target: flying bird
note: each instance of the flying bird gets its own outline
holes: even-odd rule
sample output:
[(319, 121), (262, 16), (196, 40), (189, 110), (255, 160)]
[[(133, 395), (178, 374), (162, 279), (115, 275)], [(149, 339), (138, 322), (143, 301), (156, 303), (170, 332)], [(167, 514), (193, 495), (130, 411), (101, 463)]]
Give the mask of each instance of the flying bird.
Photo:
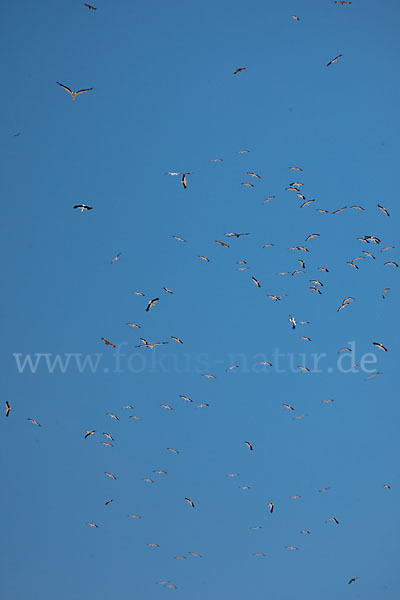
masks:
[(96, 528), (100, 527), (98, 525), (92, 522), (88, 522), (88, 525), (91, 527)]
[(292, 15), (291, 18), (297, 21), (300, 21), (299, 17), (295, 15)]
[(114, 348), (116, 348), (116, 345), (111, 342), (105, 338), (103, 337), (101, 337), (101, 339), (105, 344), (106, 346), (110, 346)]
[(112, 499), (110, 499), (105, 502), (105, 506), (109, 505), (111, 503), (115, 501)]
[(251, 452), (253, 449), (253, 448), (252, 444), (246, 441), (244, 442), (245, 444), (249, 449)]
[(293, 166), (292, 166), (288, 168), (294, 171), (303, 171), (303, 169), (299, 167)]
[(320, 237), (320, 234), (316, 233), (313, 233), (306, 237), (305, 241), (307, 241), (315, 237)]
[(348, 5), (352, 4), (352, 2), (348, 0), (335, 0), (334, 3), (340, 5)]
[(147, 347), (151, 350), (155, 349), (153, 348), (160, 345), (168, 344), (168, 342), (164, 341), (161, 342), (151, 343), (148, 342), (142, 338), (141, 338), (143, 342), (142, 344), (135, 346), (138, 348), (143, 347)]
[(182, 174), (182, 178), (181, 181), (184, 188), (185, 189), (187, 189), (187, 180), (186, 175), (190, 175), (192, 173), (188, 172), (186, 172)]
[(209, 260), (207, 257), (200, 255), (197, 257), (199, 258), (206, 262), (210, 262), (210, 258)]
[(348, 207), (346, 206), (344, 207), (343, 207), (334, 211), (333, 210), (331, 214), (338, 214), (345, 210)]
[(80, 209), (81, 213), (82, 213), (86, 210), (92, 210), (93, 208), (93, 207), (88, 206), (84, 204), (79, 204), (72, 207), (75, 209)]
[(382, 293), (382, 298), (384, 299), (387, 292), (390, 291), (390, 288), (385, 288)]
[(189, 498), (185, 497), (185, 499), (190, 505), (190, 506), (194, 508), (195, 506), (194, 502)]
[(97, 10), (97, 8), (89, 4), (85, 3), (84, 2), (84, 6), (86, 6), (89, 10), (93, 10), (93, 11)]
[(262, 177), (258, 174), (254, 172), (247, 172), (247, 174), (253, 177), (257, 178), (261, 178)]
[(327, 65), (328, 67), (334, 63), (336, 63), (342, 56), (342, 54), (337, 55), (334, 59), (333, 59), (329, 61)]
[(389, 262), (385, 262), (384, 265), (395, 266), (397, 269), (399, 266), (396, 262), (392, 261), (387, 261)]
[(116, 414), (112, 413), (106, 413), (107, 416), (109, 416), (115, 420), (119, 421), (119, 419)]
[(146, 308), (146, 312), (148, 312), (159, 300), (158, 296), (157, 298), (155, 298), (149, 302)]
[(335, 517), (332, 517), (328, 518), (326, 522), (333, 521), (335, 524), (339, 524), (339, 522)]
[(39, 427), (41, 426), (40, 423), (39, 423), (35, 420), (30, 418), (26, 419), (29, 421), (33, 424)]
[(127, 325), (132, 327), (133, 328), (141, 328), (141, 326), (131, 322), (127, 323)]
[(216, 377), (215, 375), (211, 374), (202, 374), (202, 376), (207, 378), (210, 379), (215, 379)]
[(292, 329), (295, 329), (296, 327), (296, 321), (294, 317), (292, 316), (290, 316), (289, 321), (292, 325)]
[(115, 480), (117, 479), (116, 476), (111, 473), (107, 472), (104, 472), (108, 477)]
[(230, 247), (227, 243), (217, 240), (214, 241), (223, 247), (229, 248)]
[(377, 204), (378, 208), (387, 216), (391, 216), (390, 215), (386, 208), (385, 208), (379, 204)]
[(70, 88), (61, 83), (57, 81), (56, 83), (70, 94), (74, 103), (75, 99), (75, 97), (80, 94), (86, 92), (90, 91), (94, 88), (89, 88), (78, 90), (77, 92), (73, 92)]
[(95, 432), (95, 430), (90, 430), (86, 432), (84, 436), (84, 439), (88, 438), (89, 436), (94, 434)]
[(256, 286), (260, 288), (261, 286), (258, 280), (254, 277), (251, 278), (253, 282), (254, 282)]
[[(348, 582), (348, 584), (350, 584), (354, 582), (358, 579), (360, 578), (358, 577), (352, 577)], [(348, 3), (351, 4), (351, 2)]]
[(171, 294), (173, 294), (173, 291), (170, 289), (166, 287), (163, 287), (163, 290), (168, 293)]
[(6, 401), (5, 404), (6, 409), (5, 414), (6, 417), (8, 417), (10, 413), (11, 409), (11, 407), (8, 401)]
[(294, 407), (288, 404), (283, 403), (283, 406), (288, 409), (292, 411), (296, 410), (294, 408)]
[(376, 342), (372, 342), (373, 344), (374, 345), (382, 350), (386, 352), (389, 350), (380, 343)]
[[(233, 74), (235, 75), (242, 71), (246, 70), (246, 67), (239, 67), (241, 68), (236, 68), (236, 69)], [(239, 151), (242, 152), (249, 152), (247, 151)]]
[(174, 341), (178, 343), (183, 344), (183, 341), (179, 338), (175, 336), (171, 336), (171, 337)]
[(270, 513), (273, 513), (274, 507), (274, 503), (270, 502), (267, 505), (267, 506), (269, 509)]
[(243, 233), (229, 232), (224, 234), (226, 235), (224, 236), (231, 237), (236, 237), (237, 239), (242, 236), (246, 236), (250, 234), (248, 233)]
[(173, 238), (181, 242), (186, 242), (186, 240), (180, 237), (173, 235), (172, 236)]

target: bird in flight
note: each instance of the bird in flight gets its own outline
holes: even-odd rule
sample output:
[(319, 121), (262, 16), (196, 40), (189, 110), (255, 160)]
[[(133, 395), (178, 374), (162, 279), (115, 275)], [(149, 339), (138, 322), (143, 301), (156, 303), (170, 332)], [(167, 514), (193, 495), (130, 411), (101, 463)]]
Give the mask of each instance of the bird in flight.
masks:
[(93, 522), (88, 522), (88, 524), (89, 526), (94, 528), (98, 528), (99, 526)]
[(150, 343), (146, 340), (143, 338), (139, 338), (141, 339), (143, 343), (139, 345), (135, 346), (138, 348), (143, 347), (147, 347), (151, 350), (155, 349), (153, 348), (160, 345), (168, 344), (169, 343), (165, 341), (154, 343)]
[(261, 286), (258, 280), (254, 277), (251, 278), (253, 282), (254, 282), (256, 286), (260, 288)]
[(328, 518), (326, 522), (333, 521), (335, 524), (339, 524), (339, 522), (335, 517), (332, 517)]
[(294, 411), (295, 410), (293, 406), (289, 405), (290, 404), (283, 403), (283, 406), (288, 409), (292, 411)]
[(127, 325), (132, 327), (133, 328), (140, 328), (142, 327), (136, 324), (131, 322), (130, 322), (128, 323), (127, 324)]
[(386, 352), (389, 350), (380, 343), (376, 342), (372, 342), (373, 344), (374, 345), (382, 350)]
[(390, 215), (386, 208), (385, 208), (379, 204), (377, 204), (378, 208), (387, 216), (391, 216)]
[(352, 4), (352, 2), (348, 0), (335, 0), (334, 3), (340, 5), (348, 5)]
[(233, 74), (235, 75), (247, 69), (245, 68), (247, 67), (239, 67), (241, 68), (236, 68), (236, 69)]
[(244, 442), (251, 452), (253, 449), (253, 448), (252, 444), (246, 441)]
[(186, 242), (186, 240), (180, 237), (173, 235), (172, 236), (173, 238), (181, 242)]
[(189, 498), (185, 497), (185, 499), (190, 505), (190, 506), (194, 508), (195, 506), (194, 502)]
[(84, 439), (88, 439), (87, 438), (95, 433), (95, 430), (90, 430), (86, 432), (84, 436)]
[(257, 178), (261, 178), (262, 177), (258, 174), (254, 172), (247, 172), (247, 174), (253, 177)]
[(97, 10), (97, 8), (89, 4), (85, 3), (84, 2), (84, 6), (86, 6), (89, 10), (93, 10), (93, 11)]
[(110, 346), (114, 348), (116, 348), (116, 345), (111, 342), (105, 338), (103, 337), (101, 337), (101, 339), (105, 344), (106, 346)]
[(210, 262), (210, 258), (209, 260), (207, 257), (200, 255), (197, 257), (206, 262)]
[(187, 189), (187, 180), (186, 176), (192, 174), (189, 172), (185, 172), (182, 174), (182, 178), (181, 181), (184, 188), (185, 189)]
[(385, 288), (382, 293), (382, 298), (384, 299), (387, 292), (390, 291), (390, 288)]
[(267, 506), (269, 509), (270, 513), (273, 513), (274, 507), (274, 503), (270, 502), (267, 505)]
[(205, 377), (209, 379), (215, 379), (216, 377), (216, 376), (212, 374), (209, 374), (205, 373), (207, 374), (202, 374), (203, 377)]
[(109, 505), (111, 503), (115, 501), (112, 499), (110, 499), (105, 502), (105, 506)]
[(239, 154), (243, 154), (248, 153), (251, 151), (247, 150), (241, 150), (236, 152)]
[(84, 204), (79, 204), (72, 207), (75, 209), (80, 209), (81, 213), (82, 213), (86, 210), (91, 210), (94, 208), (89, 206), (88, 206)]
[(94, 88), (88, 88), (79, 90), (75, 92), (73, 92), (70, 88), (59, 82), (56, 82), (57, 84), (69, 93), (72, 97), (73, 102), (75, 101), (75, 97), (80, 94), (86, 92), (90, 91)]
[(231, 237), (236, 237), (238, 239), (242, 236), (246, 236), (250, 234), (248, 233), (243, 233), (229, 232), (224, 234), (226, 235), (224, 236)]
[(8, 417), (10, 413), (11, 409), (11, 407), (8, 401), (6, 401), (5, 404), (6, 408), (6, 412), (5, 413), (6, 417)]
[(174, 341), (178, 343), (183, 344), (183, 341), (179, 338), (175, 336), (171, 336), (171, 337)]
[(303, 371), (306, 372), (310, 372), (310, 369), (302, 365), (299, 365), (298, 368)]
[(289, 167), (291, 170), (296, 171), (303, 171), (303, 169), (299, 167), (293, 166)]
[[(348, 584), (350, 584), (354, 582), (358, 579), (360, 578), (358, 577), (352, 577), (348, 582)], [(350, 4), (351, 4), (351, 2), (347, 3)]]
[(110, 261), (112, 265), (115, 261), (116, 262), (120, 259), (121, 253), (119, 253)]
[(310, 534), (310, 531), (308, 530), (304, 530), (306, 529), (302, 530), (299, 532), (302, 534)]
[(115, 480), (117, 479), (116, 476), (109, 472), (104, 472), (108, 477)]
[(295, 15), (293, 15), (290, 17), (296, 21), (300, 21), (299, 17)]
[(39, 427), (41, 426), (40, 423), (39, 423), (35, 420), (30, 418), (26, 419), (29, 421), (33, 424)]
[(342, 54), (337, 55), (334, 59), (333, 59), (328, 62), (327, 66), (333, 65), (332, 64), (337, 62), (342, 56)]
[(154, 298), (156, 299), (151, 300), (148, 304), (146, 308), (146, 312), (148, 312), (159, 300), (159, 298)]
[(172, 411), (173, 409), (170, 405), (164, 404), (160, 404), (160, 406), (164, 408)]
[(116, 414), (112, 413), (106, 413), (107, 416), (109, 416), (115, 420), (119, 421), (119, 419)]
[(229, 244), (226, 243), (219, 240), (215, 240), (215, 242), (219, 244), (222, 247), (230, 248)]
[(296, 321), (294, 317), (292, 316), (290, 316), (289, 321), (292, 325), (292, 329), (295, 329), (296, 327)]
[(170, 289), (166, 287), (163, 287), (163, 290), (168, 293), (171, 294), (173, 294), (173, 291)]
[(215, 162), (213, 163), (219, 162), (223, 162), (223, 159), (221, 158), (213, 158), (215, 159), (210, 159), (209, 163), (210, 162)]
[(397, 269), (399, 266), (396, 262), (392, 261), (387, 261), (389, 262), (385, 262), (384, 265), (395, 266)]

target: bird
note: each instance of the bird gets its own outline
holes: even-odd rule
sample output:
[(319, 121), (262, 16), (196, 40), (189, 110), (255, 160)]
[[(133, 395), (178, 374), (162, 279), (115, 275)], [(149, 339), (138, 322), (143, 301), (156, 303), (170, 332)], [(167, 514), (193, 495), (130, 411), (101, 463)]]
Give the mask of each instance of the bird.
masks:
[(146, 308), (146, 312), (148, 312), (159, 300), (158, 296), (157, 298), (155, 298), (149, 302)]
[(110, 499), (106, 501), (105, 504), (106, 506), (111, 503), (115, 501), (112, 499)]
[(200, 255), (197, 257), (199, 258), (206, 262), (210, 262), (210, 258), (209, 260), (207, 257)]
[(329, 272), (327, 268), (325, 267), (318, 267), (318, 269), (325, 272)]
[(139, 296), (143, 296), (143, 298), (145, 294), (141, 292), (137, 291), (133, 292), (132, 293)]
[(299, 550), (299, 548), (294, 546), (287, 546), (284, 548), (291, 550)]
[(108, 447), (112, 447), (114, 445), (108, 442), (102, 441), (101, 444)]
[(292, 316), (290, 316), (289, 321), (292, 325), (292, 329), (295, 329), (296, 327), (296, 321), (294, 317)]
[(172, 236), (173, 238), (181, 242), (185, 242), (188, 241), (180, 237), (173, 235)]
[(210, 162), (215, 162), (213, 163), (219, 162), (223, 162), (223, 159), (221, 158), (213, 158), (215, 159), (210, 159), (209, 163)]
[(86, 210), (92, 210), (93, 208), (93, 207), (85, 205), (86, 204), (79, 204), (72, 207), (75, 209), (80, 209), (81, 213), (82, 213)]
[(238, 153), (236, 154), (243, 154), (248, 153), (251, 151), (249, 150), (240, 150), (236, 152)]
[(349, 207), (352, 209), (365, 210), (362, 206), (358, 205), (354, 205)]
[[(352, 577), (348, 582), (348, 584), (350, 584), (354, 582), (358, 579), (360, 578), (358, 577)], [(348, 3), (351, 4), (351, 2)]]
[(387, 292), (390, 291), (390, 288), (385, 288), (382, 293), (382, 298), (384, 299)]
[(253, 449), (253, 448), (252, 444), (246, 441), (244, 442), (245, 444), (249, 449), (251, 452)]
[(315, 237), (320, 237), (320, 234), (316, 233), (315, 233), (308, 235), (305, 240), (306, 241)]
[(175, 336), (171, 336), (171, 337), (174, 341), (178, 343), (183, 344), (183, 341), (179, 338)]
[(171, 294), (173, 294), (173, 291), (170, 289), (166, 287), (163, 287), (163, 290), (168, 293)]
[(299, 532), (302, 534), (310, 534), (310, 531), (305, 529), (304, 529)]
[(267, 506), (269, 509), (270, 513), (273, 513), (274, 507), (274, 503), (270, 502), (267, 505)]
[(311, 343), (311, 339), (309, 337), (305, 336), (302, 336), (299, 338), (305, 341), (310, 341)]
[(70, 94), (74, 103), (76, 96), (82, 93), (87, 92), (92, 90), (94, 88), (87, 88), (79, 90), (75, 92), (73, 92), (70, 88), (63, 84), (57, 81), (56, 83)]
[(288, 409), (292, 411), (294, 411), (295, 410), (293, 406), (289, 405), (290, 404), (283, 403), (283, 406)]
[(151, 478), (145, 477), (147, 478), (143, 478), (144, 481), (150, 483), (154, 483), (154, 482)]
[(185, 499), (192, 508), (196, 507), (195, 506), (194, 501), (189, 498), (185, 497)]
[(119, 419), (117, 415), (113, 413), (106, 413), (107, 416), (109, 416), (115, 420), (119, 421)]
[(300, 21), (299, 17), (295, 15), (292, 15), (291, 18), (297, 21)]
[(346, 206), (344, 207), (343, 207), (334, 211), (333, 210), (331, 214), (338, 214), (345, 210), (348, 207)]
[(119, 253), (110, 261), (111, 263), (112, 264), (120, 259), (121, 253)]
[(302, 259), (298, 259), (298, 262), (302, 268), (303, 269), (305, 269), (305, 265), (306, 266), (304, 261)]
[(110, 441), (114, 441), (114, 438), (109, 434), (105, 432), (103, 432), (103, 434), (106, 438), (112, 440)]
[(333, 521), (335, 524), (339, 524), (339, 522), (335, 517), (332, 517), (328, 518), (326, 522)]
[[(236, 68), (236, 69), (233, 73), (234, 75), (238, 74), (238, 73), (243, 71), (246, 70), (246, 67), (238, 67), (240, 68)], [(242, 152), (247, 152), (245, 151), (239, 151)]]
[(184, 188), (185, 189), (187, 189), (187, 180), (186, 175), (190, 175), (192, 173), (188, 172), (186, 172), (182, 174), (182, 178), (181, 181)]
[(305, 372), (310, 372), (310, 369), (302, 365), (299, 365), (298, 368), (299, 369)]
[(192, 555), (194, 557), (201, 558), (201, 555), (200, 554), (195, 552), (189, 551), (188, 554)]
[(236, 237), (238, 239), (242, 236), (246, 236), (250, 234), (248, 233), (240, 233), (232, 232), (228, 232), (224, 234), (224, 235), (228, 237)]
[(93, 10), (93, 11), (97, 10), (97, 8), (89, 4), (85, 3), (84, 2), (84, 6), (86, 6), (89, 10)]
[(239, 489), (245, 490), (250, 489), (250, 486), (242, 485), (244, 486), (239, 486)]
[(268, 197), (264, 200), (264, 203), (266, 203), (275, 198), (276, 196), (273, 195)]
[(116, 476), (109, 472), (104, 472), (108, 477), (115, 480), (117, 479)]
[(183, 399), (188, 402), (192, 403), (194, 401), (191, 398), (185, 395), (180, 395), (179, 397)]
[(160, 474), (167, 474), (167, 472), (161, 469), (156, 469), (158, 470), (153, 470), (153, 473)]
[(254, 282), (256, 286), (260, 288), (261, 286), (261, 285), (258, 280), (254, 277), (251, 278), (253, 282)]
[(127, 325), (133, 328), (141, 328), (141, 326), (132, 322), (128, 322)]
[(390, 489), (392, 487), (388, 484), (384, 484), (383, 487), (387, 489)]
[(215, 375), (206, 373), (205, 374), (201, 374), (201, 376), (202, 376), (209, 379), (215, 379), (216, 377)]
[(303, 171), (303, 169), (299, 167), (294, 166), (292, 166), (290, 167), (288, 168), (295, 171)]
[(165, 404), (160, 404), (160, 406), (164, 408), (172, 411), (173, 409), (174, 408), (169, 405)]
[(106, 346), (110, 346), (114, 348), (116, 348), (116, 345), (111, 342), (105, 338), (103, 337), (101, 337), (101, 339), (105, 344)]
[(159, 544), (155, 543), (148, 543), (146, 544), (150, 547), (159, 547)]
[(33, 424), (39, 427), (41, 426), (40, 423), (39, 423), (35, 420), (31, 418), (26, 419), (31, 422)]
[(380, 343), (376, 342), (372, 342), (373, 345), (377, 347), (386, 352), (389, 350)]
[(284, 294), (279, 296), (273, 295), (268, 295), (266, 296), (276, 301), (280, 301), (282, 298), (286, 296), (286, 294)]
[(383, 248), (380, 251), (381, 253), (390, 249), (392, 249), (395, 247), (393, 246), (387, 246)]
[(161, 342), (151, 343), (148, 342), (142, 338), (143, 343), (135, 346), (138, 348), (145, 347), (151, 348), (149, 349), (151, 350), (155, 349), (153, 348), (160, 345), (168, 344), (168, 342), (164, 341)]
[(265, 557), (265, 554), (261, 552), (256, 552), (252, 554), (254, 555), (253, 556), (261, 557)]
[(246, 187), (254, 187), (254, 184), (247, 182), (243, 182), (240, 184)]
[(334, 3), (340, 5), (348, 5), (352, 4), (352, 2), (348, 0), (335, 0)]
[(166, 449), (173, 453), (178, 454), (179, 454), (179, 451), (173, 448), (169, 447)]
[(89, 526), (94, 528), (98, 528), (99, 526), (93, 522), (88, 522), (88, 524)]
[(384, 263), (384, 265), (395, 266), (397, 269), (399, 266), (396, 262), (392, 261), (388, 261)]
[(239, 473), (229, 473), (225, 476), (230, 477), (235, 477), (239, 476)]
[(328, 67), (339, 60), (342, 56), (342, 54), (337, 55), (334, 59), (333, 59), (329, 61), (327, 65)]
[(129, 514), (128, 517), (137, 519), (141, 519), (141, 516), (136, 514)]
[(261, 178), (262, 177), (258, 174), (254, 172), (247, 172), (247, 174), (253, 177), (257, 178)]
[(11, 407), (8, 401), (6, 401), (5, 404), (6, 409), (5, 412), (5, 416), (8, 417), (10, 413), (11, 409)]
[(377, 206), (386, 216), (390, 216), (390, 215), (386, 208), (385, 208), (379, 204), (377, 204)]
[(88, 438), (89, 436), (94, 434), (95, 432), (95, 430), (90, 430), (86, 432), (84, 436), (84, 439)]

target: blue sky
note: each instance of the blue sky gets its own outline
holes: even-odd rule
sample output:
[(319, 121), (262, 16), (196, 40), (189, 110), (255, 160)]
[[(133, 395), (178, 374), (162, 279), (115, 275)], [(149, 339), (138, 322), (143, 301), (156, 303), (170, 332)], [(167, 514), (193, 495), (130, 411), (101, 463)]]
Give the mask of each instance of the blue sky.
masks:
[[(349, 7), (326, 1), (148, 3), (94, 1), (97, 11), (90, 11), (80, 2), (44, 1), (36, 5), (23, 0), (4, 7), (0, 28), (3, 60), (0, 134), (3, 274), (3, 398), (13, 409), (0, 417), (2, 477), (0, 507), (4, 516), (0, 591), (7, 600), (109, 598), (160, 598), (170, 593), (177, 598), (293, 598), (398, 598), (398, 422), (400, 412), (394, 390), (398, 349), (397, 306), (400, 289), (397, 268), (383, 263), (399, 260), (396, 204), (400, 85), (397, 73), (399, 3), (354, 0)], [(303, 208), (296, 192), (284, 190), (292, 181), (302, 182), (301, 193), (316, 201)], [(74, 101), (55, 81), (74, 89), (95, 88)], [(155, 349), (136, 348), (142, 338), (170, 342)], [(186, 190), (168, 171), (191, 172)], [(376, 257), (356, 260), (358, 270), (346, 264), (366, 250)], [(309, 279), (321, 280), (322, 295), (311, 291)], [(377, 236), (381, 244), (361, 243), (356, 237)], [(101, 445), (104, 431), (114, 438), (112, 448)], [(72, 207), (83, 202), (94, 209), (82, 214)], [(338, 313), (342, 300), (350, 295), (356, 299)], [(289, 275), (299, 267), (298, 258), (306, 262), (304, 273)], [(238, 239), (225, 237), (226, 232), (250, 233)], [(291, 328), (290, 317), (310, 323)], [(158, 296), (160, 301), (146, 313), (147, 302)], [(94, 368), (78, 367), (89, 356)], [(329, 68), (326, 64), (340, 53), (343, 57)], [(105, 337), (117, 347), (106, 347), (99, 338)], [(348, 373), (351, 356), (359, 367)], [(278, 302), (266, 295), (286, 295)], [(309, 252), (288, 249), (305, 245)], [(380, 341), (389, 351), (372, 346)], [(321, 236), (304, 242), (312, 232)]]

